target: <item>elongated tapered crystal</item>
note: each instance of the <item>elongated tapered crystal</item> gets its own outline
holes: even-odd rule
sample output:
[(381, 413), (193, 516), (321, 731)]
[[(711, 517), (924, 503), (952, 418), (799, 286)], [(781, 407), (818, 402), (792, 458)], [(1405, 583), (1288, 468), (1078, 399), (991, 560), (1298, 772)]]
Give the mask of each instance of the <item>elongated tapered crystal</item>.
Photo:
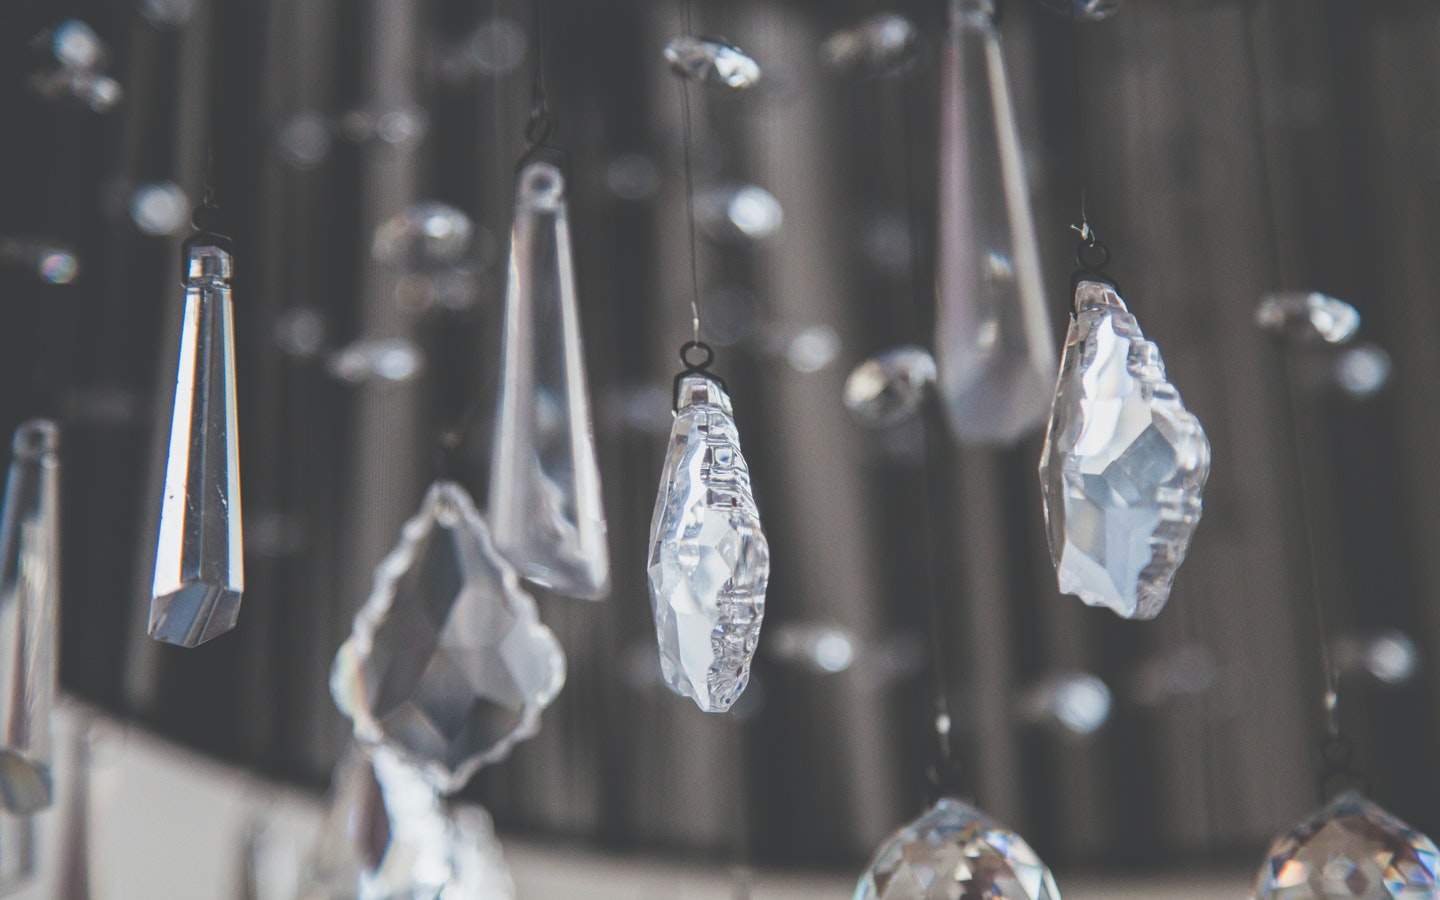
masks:
[(15, 434), (0, 526), (0, 664), (0, 798), (0, 810), (27, 815), (50, 805), (53, 798), (50, 715), (56, 675), (56, 622), (60, 580), (58, 427), (49, 420), (33, 420), (20, 425)]
[(950, 30), (942, 55), (936, 341), (939, 391), (952, 433), (963, 443), (1007, 445), (1039, 428), (1046, 418), (1056, 365), (1055, 347), (1046, 308), (1027, 183), (1001, 46), (986, 0), (952, 0)]
[(601, 599), (609, 591), (610, 569), (607, 533), (586, 379), (563, 171), (547, 161), (532, 161), (521, 170), (517, 183), (506, 307), (501, 384), (490, 483), (488, 515), (495, 544), (522, 576), (562, 594), (589, 599)]
[(223, 247), (198, 239), (188, 245), (185, 303), (159, 529), (149, 626), (151, 638), (192, 648), (229, 630), (236, 624), (243, 588), (242, 534), (230, 279), (232, 272), (231, 256)]
[(726, 712), (745, 689), (759, 636), (769, 572), (769, 549), (752, 493), (748, 466), (741, 453), (729, 395), (717, 382), (702, 375), (688, 375), (680, 381), (676, 414), (652, 522), (648, 577), (664, 678), (673, 691), (693, 699), (705, 712)]

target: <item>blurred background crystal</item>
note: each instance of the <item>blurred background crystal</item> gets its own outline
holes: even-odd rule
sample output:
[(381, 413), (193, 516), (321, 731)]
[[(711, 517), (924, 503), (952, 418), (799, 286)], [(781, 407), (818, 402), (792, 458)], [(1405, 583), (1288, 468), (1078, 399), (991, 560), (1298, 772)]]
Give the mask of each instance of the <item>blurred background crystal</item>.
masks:
[(919, 47), (919, 32), (913, 21), (898, 12), (883, 12), (869, 16), (856, 24), (834, 32), (826, 39), (821, 48), (821, 55), (827, 64), (842, 72), (867, 76), (879, 76), (902, 72), (915, 63)]
[(51, 45), (54, 57), (61, 65), (76, 69), (93, 69), (103, 65), (106, 57), (106, 49), (96, 32), (86, 23), (77, 19), (68, 19), (54, 29)]
[(10, 238), (0, 238), (0, 265), (12, 265), (31, 269), (42, 282), (53, 285), (63, 285), (72, 283), (79, 274), (80, 263), (73, 249), (42, 240)]
[(916, 417), (922, 407), (926, 391), (935, 383), (936, 371), (934, 359), (926, 349), (913, 346), (901, 346), (884, 351), (860, 363), (847, 377), (844, 387), (844, 404), (857, 422), (868, 427), (887, 428)]
[(343, 382), (356, 385), (375, 379), (391, 382), (405, 382), (419, 375), (424, 365), (424, 355), (417, 345), (405, 338), (368, 338), (354, 341), (330, 355), (326, 367), (332, 375)]
[(817, 674), (833, 674), (845, 671), (855, 663), (860, 651), (860, 640), (853, 632), (838, 625), (819, 623), (789, 623), (772, 627), (766, 635), (765, 650), (777, 662), (796, 665)]
[(605, 169), (606, 184), (615, 196), (627, 200), (644, 200), (654, 196), (660, 186), (660, 175), (654, 161), (646, 155), (635, 153), (626, 153), (613, 158)]
[(1332, 372), (1336, 383), (1344, 392), (1358, 399), (1364, 399), (1373, 396), (1386, 386), (1390, 379), (1393, 369), (1393, 362), (1389, 353), (1381, 346), (1371, 343), (1363, 343), (1344, 349), (1332, 362)]
[(1079, 21), (1093, 22), (1105, 20), (1118, 12), (1120, 7), (1120, 0), (1039, 0), (1045, 9), (1062, 16), (1072, 17)]
[(1016, 708), (1022, 717), (1033, 723), (1054, 726), (1071, 735), (1084, 737), (1096, 733), (1109, 719), (1113, 703), (1112, 694), (1107, 684), (1097, 676), (1083, 672), (1072, 672), (1052, 676), (1025, 690), (1017, 700)]
[(829, 324), (817, 323), (805, 325), (773, 327), (766, 335), (770, 353), (787, 364), (793, 371), (803, 374), (816, 373), (830, 366), (838, 357), (843, 347), (838, 331)]
[(732, 284), (723, 284), (703, 294), (700, 304), (702, 332), (705, 339), (718, 346), (728, 346), (737, 344), (747, 339), (754, 333), (759, 315), (759, 301), (746, 287)]
[(130, 196), (129, 209), (131, 220), (145, 234), (155, 236), (176, 234), (188, 223), (190, 214), (190, 202), (184, 191), (172, 181), (164, 181), (138, 185)]
[(528, 37), (525, 27), (513, 19), (497, 15), (482, 22), (467, 36), (441, 54), (437, 64), (441, 78), (451, 82), (461, 82), (475, 76), (494, 77), (508, 74), (519, 68), (527, 57)]
[(716, 40), (700, 39), (682, 35), (672, 40), (664, 49), (664, 55), (673, 72), (680, 76), (699, 83), (718, 85), (734, 89), (746, 89), (752, 87), (759, 81), (761, 73), (759, 65), (739, 48)]
[(310, 169), (324, 161), (330, 150), (332, 142), (329, 122), (324, 115), (315, 111), (300, 111), (291, 116), (280, 129), (276, 136), (277, 145), (282, 156), (288, 163), (299, 169)]
[(421, 270), (456, 265), (470, 252), (474, 226), (468, 214), (448, 204), (436, 201), (427, 201), (414, 204), (387, 219), (376, 228), (372, 243), (372, 254), (377, 261), (400, 268)]
[(701, 192), (696, 199), (696, 220), (706, 236), (719, 243), (740, 245), (772, 239), (780, 230), (784, 220), (783, 208), (773, 194), (756, 184), (728, 184), (710, 188)]
[(195, 12), (196, 0), (139, 0), (138, 7), (143, 17), (154, 26), (161, 27), (175, 27), (189, 22)]
[(1414, 677), (1421, 664), (1419, 651), (1413, 639), (1406, 633), (1397, 629), (1385, 629), (1374, 633), (1343, 635), (1335, 641), (1333, 652), (1336, 666), (1343, 672), (1356, 672), (1365, 674), (1386, 685), (1395, 686), (1406, 684)]
[(1341, 344), (1350, 341), (1359, 329), (1361, 321), (1358, 311), (1347, 302), (1318, 292), (1287, 291), (1266, 295), (1256, 307), (1255, 322), (1258, 327), (1273, 334), (1298, 343), (1324, 342), (1330, 344)]
[(1153, 708), (1161, 708), (1175, 701), (1203, 696), (1212, 691), (1220, 676), (1219, 666), (1213, 654), (1208, 648), (1193, 644), (1184, 644), (1144, 659), (1138, 664), (1130, 680), (1130, 697), (1137, 705)]
[(276, 317), (274, 327), (274, 340), (277, 346), (288, 355), (303, 359), (309, 359), (318, 355), (324, 347), (327, 337), (327, 326), (323, 315), (314, 307), (297, 307), (284, 311)]

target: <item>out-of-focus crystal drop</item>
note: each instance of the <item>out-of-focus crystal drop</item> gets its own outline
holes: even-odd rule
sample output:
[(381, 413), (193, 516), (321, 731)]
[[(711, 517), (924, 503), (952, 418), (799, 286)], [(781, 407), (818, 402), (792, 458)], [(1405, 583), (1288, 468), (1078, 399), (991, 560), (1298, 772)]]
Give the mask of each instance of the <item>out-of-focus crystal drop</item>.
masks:
[(929, 352), (920, 347), (900, 346), (883, 352), (864, 361), (852, 371), (845, 382), (843, 396), (846, 407), (859, 423), (872, 427), (881, 428), (895, 425), (913, 418), (921, 409), (925, 390), (936, 380), (936, 365)]
[(162, 499), (148, 634), (157, 640), (192, 648), (235, 627), (243, 590), (243, 554), (231, 292), (232, 260), (227, 250), (207, 240), (193, 240), (188, 246), (186, 293), (173, 410)]
[(769, 571), (769, 549), (752, 493), (748, 467), (741, 453), (730, 397), (716, 381), (702, 375), (688, 375), (680, 380), (676, 413), (651, 526), (648, 577), (664, 678), (673, 691), (691, 698), (706, 712), (726, 712), (746, 687), (760, 630)]
[(49, 420), (31, 420), (21, 425), (15, 433), (0, 528), (0, 660), (5, 660), (0, 676), (0, 794), (0, 807), (11, 813), (28, 814), (49, 806), (53, 799), (50, 720), (57, 665), (56, 626), (60, 580), (58, 427)]
[(1119, 0), (1042, 0), (1042, 6), (1048, 10), (1057, 14), (1075, 18), (1081, 21), (1101, 21), (1115, 14), (1119, 8)]
[(1343, 794), (1306, 822), (1280, 838), (1271, 846), (1252, 893), (1255, 900), (1433, 900), (1440, 897), (1440, 852), (1431, 840), (1354, 791)]
[(1108, 607), (1124, 618), (1147, 619), (1157, 616), (1169, 598), (1172, 582), (1202, 513), (1201, 493), (1209, 471), (1210, 446), (1198, 419), (1185, 409), (1177, 390), (1167, 380), (1159, 349), (1147, 340), (1112, 285), (1087, 280), (1079, 283), (1039, 471), (1051, 552), (1061, 592), (1079, 596), (1086, 604)]
[(518, 178), (507, 297), (495, 450), (492, 459), (488, 513), (495, 545), (524, 577), (562, 594), (589, 599), (603, 598), (609, 591), (610, 567), (607, 534), (586, 377), (563, 173), (549, 162), (536, 161), (524, 166)]
[(952, 432), (962, 443), (1009, 445), (1039, 427), (1046, 417), (1055, 369), (1054, 345), (1045, 302), (1026, 177), (1002, 52), (988, 3), (983, 0), (952, 0), (950, 30), (942, 55), (936, 343), (939, 391)]
[(1356, 335), (1361, 323), (1360, 314), (1353, 306), (1342, 300), (1317, 292), (1283, 292), (1266, 295), (1257, 306), (1254, 318), (1257, 326), (1289, 340), (1298, 342), (1340, 344), (1350, 341)]
[(337, 653), (331, 678), (331, 692), (339, 708), (354, 721), (355, 735), (363, 744), (391, 749), (446, 794), (460, 789), (481, 766), (503, 759), (514, 745), (538, 731), (541, 713), (565, 683), (565, 657), (552, 632), (540, 622), (534, 600), (520, 588), (517, 574), (494, 547), (487, 528), (468, 493), (454, 482), (437, 481), (429, 488), (419, 514), (404, 525), (400, 543), (377, 568), (373, 593), (356, 617), (352, 633)]
[(760, 79), (761, 70), (757, 62), (737, 47), (719, 41), (683, 36), (673, 39), (664, 50), (664, 55), (672, 70), (682, 77), (695, 82), (719, 85), (735, 89), (745, 89), (754, 86)]
[(919, 47), (919, 32), (913, 21), (899, 13), (883, 12), (869, 17), (852, 26), (832, 33), (822, 45), (821, 54), (826, 63), (838, 70), (864, 75), (875, 76), (901, 72), (914, 63)]
[(415, 204), (381, 223), (376, 229), (372, 243), (372, 254), (377, 261), (407, 269), (421, 269), (451, 266), (461, 261), (471, 248), (474, 225), (464, 212), (450, 205), (435, 201), (427, 201)]
[(855, 889), (854, 900), (1049, 900), (1061, 900), (1051, 872), (1021, 837), (959, 800), (942, 798), (931, 810), (893, 835), (883, 844)]

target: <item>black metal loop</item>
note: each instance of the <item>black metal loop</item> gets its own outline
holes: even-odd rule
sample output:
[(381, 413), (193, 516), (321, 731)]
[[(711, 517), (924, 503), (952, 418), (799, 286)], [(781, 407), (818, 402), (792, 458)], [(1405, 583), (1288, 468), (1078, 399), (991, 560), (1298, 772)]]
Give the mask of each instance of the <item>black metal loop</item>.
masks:
[[(679, 391), (683, 379), (689, 376), (698, 375), (706, 378), (717, 384), (723, 390), (729, 391), (724, 380), (708, 370), (714, 359), (714, 349), (702, 341), (689, 340), (680, 347), (679, 357), (684, 368), (674, 377), (672, 395), (672, 409), (678, 410)], [(690, 355), (696, 351), (703, 352), (703, 358), (698, 361), (692, 361)]]
[(1087, 233), (1076, 246), (1075, 257), (1079, 267), (1072, 275), (1072, 290), (1083, 280), (1097, 281), (1109, 284), (1118, 292), (1120, 283), (1104, 270), (1111, 260), (1111, 254), (1106, 244), (1098, 239), (1094, 231), (1087, 226)]

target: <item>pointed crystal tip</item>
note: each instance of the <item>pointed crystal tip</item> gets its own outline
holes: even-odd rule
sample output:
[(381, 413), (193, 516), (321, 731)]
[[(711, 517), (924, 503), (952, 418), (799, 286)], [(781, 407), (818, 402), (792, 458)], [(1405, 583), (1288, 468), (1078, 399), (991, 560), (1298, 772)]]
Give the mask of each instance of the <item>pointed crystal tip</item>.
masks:
[(206, 642), (235, 627), (243, 594), (229, 587), (199, 583), (187, 583), (177, 590), (153, 598), (148, 632), (150, 637), (161, 642), (192, 648)]

